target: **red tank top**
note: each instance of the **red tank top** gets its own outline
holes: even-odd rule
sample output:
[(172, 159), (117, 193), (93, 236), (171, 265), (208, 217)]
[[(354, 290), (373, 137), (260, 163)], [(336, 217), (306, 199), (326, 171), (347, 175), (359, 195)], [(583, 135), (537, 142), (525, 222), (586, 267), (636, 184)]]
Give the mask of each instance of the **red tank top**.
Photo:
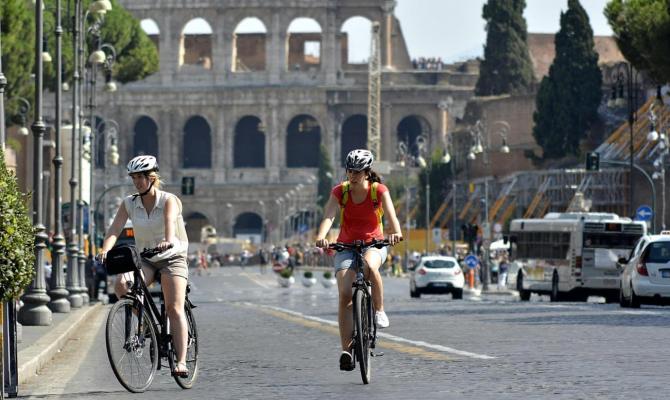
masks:
[[(383, 231), (376, 212), (377, 207), (382, 207), (381, 200), (383, 194), (389, 191), (385, 185), (379, 183), (377, 187), (377, 202), (373, 203), (371, 195), (372, 185), (370, 182), (367, 194), (364, 200), (358, 204), (353, 201), (351, 194), (351, 187), (340, 223), (340, 232), (337, 239), (338, 242), (350, 243), (356, 240), (363, 240), (367, 242), (373, 239), (382, 240), (384, 239)], [(343, 184), (339, 184), (333, 188), (332, 193), (341, 205), (342, 204), (343, 188)]]

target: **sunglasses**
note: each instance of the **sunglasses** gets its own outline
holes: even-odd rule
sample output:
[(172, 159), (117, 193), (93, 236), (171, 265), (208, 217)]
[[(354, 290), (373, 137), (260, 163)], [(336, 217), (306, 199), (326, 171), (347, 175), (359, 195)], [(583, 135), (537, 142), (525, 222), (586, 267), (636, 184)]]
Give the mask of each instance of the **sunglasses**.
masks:
[(357, 170), (347, 169), (346, 172), (352, 174), (356, 174), (364, 172), (363, 170)]

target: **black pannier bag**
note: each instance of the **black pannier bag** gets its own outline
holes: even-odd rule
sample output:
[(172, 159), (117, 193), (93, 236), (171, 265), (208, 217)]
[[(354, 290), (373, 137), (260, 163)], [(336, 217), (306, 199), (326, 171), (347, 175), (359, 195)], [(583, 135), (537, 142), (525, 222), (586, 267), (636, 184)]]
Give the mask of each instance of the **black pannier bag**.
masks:
[(105, 265), (108, 274), (111, 275), (135, 271), (141, 269), (141, 260), (138, 252), (135, 246), (130, 244), (122, 244), (108, 251), (106, 256)]

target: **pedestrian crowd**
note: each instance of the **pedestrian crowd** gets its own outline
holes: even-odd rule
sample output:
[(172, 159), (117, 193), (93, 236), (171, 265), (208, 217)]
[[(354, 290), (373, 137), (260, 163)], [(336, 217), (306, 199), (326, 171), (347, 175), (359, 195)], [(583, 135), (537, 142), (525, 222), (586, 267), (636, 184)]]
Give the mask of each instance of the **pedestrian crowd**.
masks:
[(419, 59), (412, 59), (412, 64), (414, 69), (421, 70), (435, 70), (439, 71), (443, 70), (445, 65), (440, 57), (432, 57), (428, 58), (422, 57), (417, 58)]

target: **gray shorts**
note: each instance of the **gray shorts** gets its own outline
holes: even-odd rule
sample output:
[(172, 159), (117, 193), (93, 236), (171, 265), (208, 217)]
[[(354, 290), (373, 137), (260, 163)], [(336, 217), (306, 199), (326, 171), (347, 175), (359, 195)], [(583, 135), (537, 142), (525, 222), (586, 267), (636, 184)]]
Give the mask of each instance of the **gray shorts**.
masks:
[(188, 269), (186, 257), (178, 254), (167, 259), (154, 262), (142, 259), (142, 268), (146, 278), (150, 273), (152, 280), (156, 270), (160, 270), (161, 275), (176, 276), (183, 277), (184, 279), (188, 279)]
[[(337, 252), (334, 258), (334, 263), (335, 273), (339, 272), (338, 271), (351, 268), (354, 256), (354, 252), (351, 250), (345, 250), (340, 252)], [(381, 258), (381, 266), (385, 262), (388, 253), (387, 246), (380, 249), (373, 247), (366, 250), (365, 254), (371, 252), (375, 252), (379, 254)]]

